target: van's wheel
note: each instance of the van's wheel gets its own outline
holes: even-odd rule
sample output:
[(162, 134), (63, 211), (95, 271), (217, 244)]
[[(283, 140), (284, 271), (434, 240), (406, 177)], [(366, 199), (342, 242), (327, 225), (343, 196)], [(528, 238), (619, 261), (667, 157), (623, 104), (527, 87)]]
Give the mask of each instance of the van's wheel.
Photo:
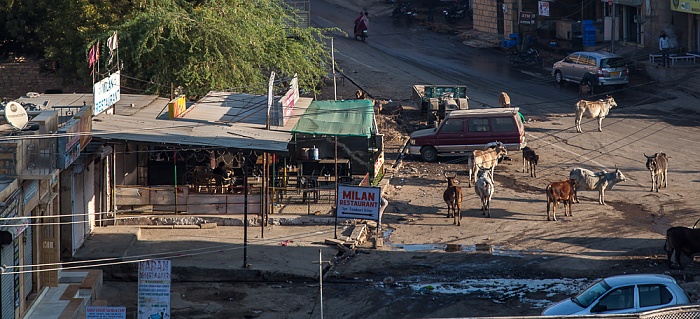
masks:
[(426, 146), (421, 149), (421, 157), (423, 161), (429, 162), (433, 162), (437, 160), (438, 154), (435, 148), (431, 146)]
[(557, 83), (557, 84), (562, 85), (564, 82), (562, 75), (560, 71), (556, 71), (555, 74), (555, 79)]

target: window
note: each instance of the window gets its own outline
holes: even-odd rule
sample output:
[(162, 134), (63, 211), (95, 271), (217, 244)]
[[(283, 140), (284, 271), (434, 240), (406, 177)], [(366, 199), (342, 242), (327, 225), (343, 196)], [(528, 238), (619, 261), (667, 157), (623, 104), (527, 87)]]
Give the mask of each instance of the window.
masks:
[(461, 133), (463, 130), (463, 120), (461, 119), (448, 119), (443, 125), (441, 129), (442, 134), (443, 133)]
[(473, 119), (469, 119), (468, 122), (468, 131), (471, 132), (486, 132), (490, 131), (489, 122), (488, 118), (475, 118)]
[(508, 117), (509, 118), (494, 118), (492, 119), (494, 132), (509, 132), (516, 131), (514, 122), (512, 118)]
[(673, 297), (666, 287), (662, 285), (640, 285), (639, 287), (640, 307), (644, 307), (669, 304), (672, 301)]
[(624, 287), (613, 290), (599, 301), (598, 305), (599, 311), (607, 311), (627, 309), (634, 308), (634, 286), (627, 286), (629, 287)]
[(572, 63), (577, 63), (579, 55), (580, 54), (572, 54), (570, 55), (565, 59)]

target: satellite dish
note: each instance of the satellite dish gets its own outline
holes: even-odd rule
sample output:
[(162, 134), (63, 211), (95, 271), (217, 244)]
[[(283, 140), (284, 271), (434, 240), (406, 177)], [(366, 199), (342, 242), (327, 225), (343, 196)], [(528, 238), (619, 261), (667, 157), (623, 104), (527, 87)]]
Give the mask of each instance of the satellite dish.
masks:
[(28, 121), (28, 116), (26, 111), (23, 106), (19, 103), (12, 101), (5, 106), (5, 116), (9, 124), (10, 124), (17, 129), (23, 129)]

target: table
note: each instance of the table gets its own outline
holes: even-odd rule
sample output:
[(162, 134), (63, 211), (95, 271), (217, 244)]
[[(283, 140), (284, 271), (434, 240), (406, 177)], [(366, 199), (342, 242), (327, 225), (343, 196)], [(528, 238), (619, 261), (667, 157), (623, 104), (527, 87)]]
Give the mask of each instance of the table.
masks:
[(671, 65), (674, 65), (678, 59), (679, 60), (689, 62), (694, 64), (695, 62), (695, 55), (677, 54), (673, 54), (669, 56), (669, 58), (671, 61)]

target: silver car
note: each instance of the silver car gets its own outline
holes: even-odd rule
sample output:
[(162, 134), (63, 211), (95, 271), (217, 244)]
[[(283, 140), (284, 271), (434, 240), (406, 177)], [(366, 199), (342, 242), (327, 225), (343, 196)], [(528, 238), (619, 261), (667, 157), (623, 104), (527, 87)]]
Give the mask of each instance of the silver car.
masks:
[(572, 53), (560, 61), (555, 62), (553, 66), (552, 73), (557, 83), (562, 84), (566, 81), (580, 83), (584, 75), (588, 74), (588, 77), (592, 79), (593, 85), (598, 86), (613, 86), (620, 88), (629, 83), (629, 79), (628, 68), (623, 57), (609, 52), (591, 52), (581, 51)]
[(690, 304), (689, 298), (683, 290), (671, 276), (659, 274), (631, 274), (614, 276), (599, 280), (577, 295), (549, 306), (541, 314), (547, 316), (606, 314), (626, 314), (643, 312), (666, 307)]

